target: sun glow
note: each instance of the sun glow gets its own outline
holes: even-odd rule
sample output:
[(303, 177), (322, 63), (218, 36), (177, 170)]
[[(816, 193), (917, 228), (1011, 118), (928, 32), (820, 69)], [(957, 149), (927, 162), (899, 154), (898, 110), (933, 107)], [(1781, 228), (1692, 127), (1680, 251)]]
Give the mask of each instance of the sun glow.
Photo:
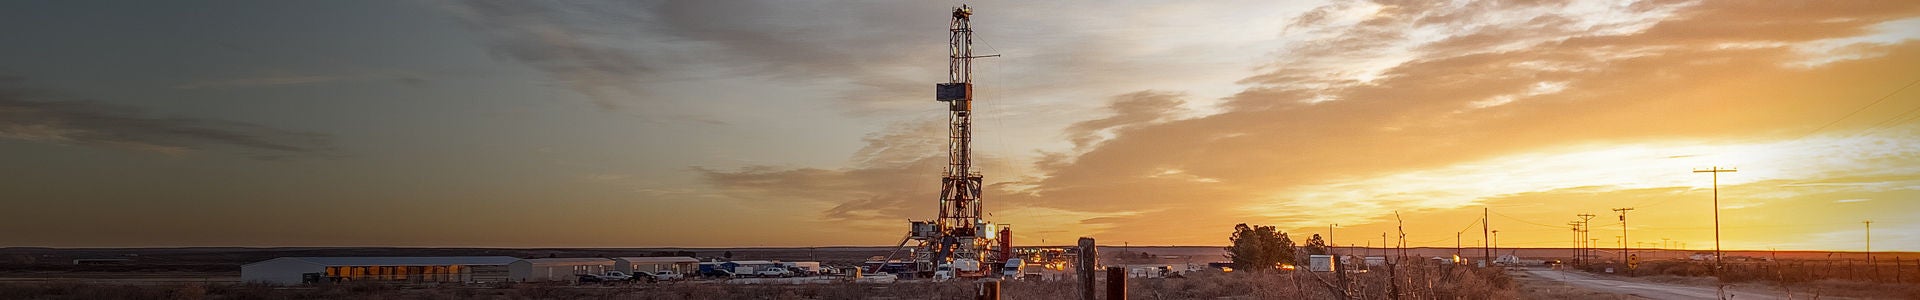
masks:
[[(1602, 191), (1675, 187), (1709, 189), (1711, 181), (1689, 170), (1713, 166), (1741, 168), (1738, 175), (1718, 178), (1722, 186), (1771, 181), (1814, 182), (1842, 177), (1869, 177), (1920, 173), (1920, 166), (1910, 163), (1889, 167), (1880, 164), (1887, 160), (1911, 160), (1920, 155), (1920, 140), (1911, 139), (1909, 134), (1874, 135), (1818, 136), (1802, 140), (1779, 140), (1760, 142), (1687, 141), (1657, 141), (1637, 143), (1583, 145), (1504, 156), (1438, 168), (1332, 181), (1278, 192), (1271, 201), (1246, 208), (1258, 211), (1278, 211), (1283, 206), (1319, 208), (1356, 207), (1399, 209), (1447, 208), (1477, 205), (1487, 198), (1577, 188)], [(1324, 210), (1344, 213), (1322, 215), (1319, 219), (1299, 220), (1290, 225), (1307, 226), (1328, 223), (1358, 223), (1377, 216), (1377, 210)], [(1792, 197), (1794, 190), (1783, 190), (1778, 197)]]

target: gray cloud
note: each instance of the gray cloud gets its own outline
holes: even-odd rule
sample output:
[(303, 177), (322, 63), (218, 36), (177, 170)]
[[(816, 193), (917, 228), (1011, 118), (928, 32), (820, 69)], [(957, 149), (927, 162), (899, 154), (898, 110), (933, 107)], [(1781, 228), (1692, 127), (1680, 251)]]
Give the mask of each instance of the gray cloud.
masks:
[(902, 124), (864, 138), (867, 145), (854, 155), (855, 167), (839, 169), (754, 167), (736, 170), (695, 169), (706, 183), (719, 187), (718, 191), (746, 205), (763, 205), (769, 202), (805, 202), (831, 204), (831, 208), (818, 212), (828, 219), (843, 221), (861, 221), (863, 225), (888, 226), (906, 216), (927, 216), (926, 211), (934, 205), (914, 205), (915, 200), (931, 200), (938, 196), (938, 180), (934, 177), (945, 164), (943, 131), (946, 127), (929, 123), (925, 124)]
[(252, 124), (203, 119), (153, 116), (141, 110), (82, 101), (49, 100), (35, 99), (40, 93), (16, 88), (0, 87), (0, 138), (37, 142), (124, 149), (171, 154), (182, 154), (216, 148), (233, 148), (255, 159), (274, 160), (308, 156), (330, 156), (332, 151), (329, 144), (330, 136), (324, 134), (283, 130)]
[[(661, 0), (636, 2), (568, 2), (460, 1), (449, 5), (469, 26), (491, 38), (488, 45), (500, 56), (532, 65), (609, 109), (629, 105), (667, 105), (668, 99), (651, 99), (643, 92), (651, 85), (711, 77), (768, 79), (806, 85), (830, 84), (842, 108), (857, 115), (914, 110), (924, 107), (932, 83), (945, 79), (945, 13), (952, 4), (935, 2), (870, 3), (862, 1), (799, 2), (762, 0), (728, 1), (691, 1)], [(1060, 4), (996, 11), (980, 20), (999, 35), (981, 36), (978, 52), (994, 52), (990, 41), (1021, 37), (1037, 42), (1005, 54), (1027, 57), (1019, 64), (992, 67), (1019, 72), (1031, 69), (1057, 70), (1007, 80), (995, 88), (1012, 94), (1035, 95), (1044, 92), (1081, 89), (1094, 85), (1152, 81), (1123, 71), (1138, 71), (1154, 63), (1115, 58), (1117, 49), (1135, 45), (1113, 28), (1087, 28), (1082, 19), (1053, 17), (1052, 11), (1069, 11), (1093, 14), (1112, 12), (1116, 7), (1086, 13), (1088, 7)], [(1020, 27), (996, 26), (1016, 22)]]
[(612, 110), (631, 104), (645, 93), (635, 85), (656, 72), (654, 67), (641, 62), (636, 51), (607, 45), (608, 33), (590, 31), (568, 21), (575, 19), (602, 19), (608, 12), (554, 2), (501, 1), (456, 1), (448, 5), (469, 27), (490, 37), (489, 47), (496, 54), (537, 68), (591, 99), (602, 109)]
[(1185, 110), (1181, 105), (1186, 102), (1182, 100), (1183, 94), (1157, 91), (1140, 91), (1114, 97), (1106, 107), (1113, 113), (1108, 117), (1077, 122), (1068, 126), (1065, 132), (1072, 140), (1076, 147), (1084, 147), (1101, 138), (1097, 134), (1102, 131), (1122, 129), (1135, 126), (1141, 126), (1169, 120)]
[(938, 77), (941, 61), (931, 59), (917, 68), (930, 75), (921, 81), (892, 70), (916, 58), (938, 57), (943, 48), (938, 43), (944, 22), (929, 22), (914, 13), (942, 11), (943, 4), (905, 5), (833, 5), (807, 6), (780, 1), (519, 2), (515, 1), (456, 1), (448, 5), (467, 25), (490, 38), (487, 46), (498, 56), (534, 66), (608, 110), (638, 105), (644, 110), (672, 109), (669, 99), (651, 99), (645, 90), (648, 85), (664, 84), (701, 76), (744, 77), (768, 77), (791, 81), (845, 81), (852, 87), (841, 96), (856, 111), (872, 110), (870, 103), (924, 98), (926, 87)]
[(415, 87), (427, 85), (431, 82), (420, 75), (407, 72), (389, 71), (365, 72), (348, 74), (326, 75), (312, 74), (308, 75), (279, 73), (259, 75), (204, 79), (181, 83), (172, 87), (176, 89), (189, 90), (216, 89), (252, 88), (318, 84), (340, 82), (367, 81), (385, 81)]

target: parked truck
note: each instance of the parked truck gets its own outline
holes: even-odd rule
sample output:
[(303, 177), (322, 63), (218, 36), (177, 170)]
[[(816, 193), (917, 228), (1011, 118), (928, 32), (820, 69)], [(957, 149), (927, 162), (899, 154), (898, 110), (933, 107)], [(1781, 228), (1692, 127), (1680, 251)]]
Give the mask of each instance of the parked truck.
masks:
[(1022, 275), (1022, 270), (1024, 266), (1024, 260), (1020, 258), (1013, 258), (1008, 260), (1002, 270), (1001, 277), (1011, 279), (1017, 278)]

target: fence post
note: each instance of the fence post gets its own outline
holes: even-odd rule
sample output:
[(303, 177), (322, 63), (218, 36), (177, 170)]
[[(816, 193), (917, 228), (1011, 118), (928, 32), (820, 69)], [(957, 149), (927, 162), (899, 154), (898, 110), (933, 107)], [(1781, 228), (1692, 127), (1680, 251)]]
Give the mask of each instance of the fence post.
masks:
[(1106, 295), (1108, 300), (1126, 300), (1126, 286), (1127, 276), (1126, 269), (1122, 267), (1107, 267), (1106, 278)]
[(1097, 261), (1097, 255), (1095, 239), (1088, 237), (1081, 237), (1078, 242), (1079, 248), (1079, 260), (1077, 266), (1080, 284), (1080, 288), (1083, 300), (1095, 300), (1095, 265)]
[(1001, 300), (1000, 291), (1000, 281), (986, 281), (980, 283), (979, 293), (977, 296), (977, 300)]
[(1902, 282), (1902, 270), (1900, 269), (1901, 263), (1896, 256), (1896, 259), (1892, 267), (1893, 271), (1893, 277), (1890, 282), (1898, 284)]

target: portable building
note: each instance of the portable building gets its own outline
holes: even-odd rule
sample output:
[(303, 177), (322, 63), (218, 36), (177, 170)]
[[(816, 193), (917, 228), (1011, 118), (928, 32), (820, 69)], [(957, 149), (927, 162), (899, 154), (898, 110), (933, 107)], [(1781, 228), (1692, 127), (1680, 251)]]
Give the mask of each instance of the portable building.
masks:
[(732, 271), (740, 275), (747, 275), (771, 268), (781, 267), (779, 262), (760, 260), (744, 260), (740, 261), (733, 261), (722, 263), (724, 269)]
[(631, 274), (638, 272), (654, 273), (663, 270), (669, 270), (681, 274), (686, 274), (690, 276), (700, 271), (699, 265), (701, 262), (697, 259), (690, 257), (619, 257), (613, 259), (616, 270)]
[(546, 281), (577, 281), (579, 276), (585, 274), (593, 274), (598, 275), (615, 269), (615, 260), (606, 258), (543, 258), (541, 259), (527, 259), (516, 261), (509, 265), (510, 279), (517, 282)]
[(241, 277), (243, 282), (291, 285), (296, 284), (353, 281), (372, 281), (417, 283), (422, 282), (501, 282), (509, 280), (508, 265), (520, 260), (514, 257), (500, 256), (452, 256), (448, 257), (283, 257), (243, 265)]
[(1387, 265), (1387, 261), (1386, 257), (1380, 256), (1371, 256), (1363, 258), (1364, 266), (1373, 267), (1383, 267)]
[(1335, 271), (1335, 258), (1331, 255), (1309, 255), (1309, 271), (1316, 272), (1330, 272)]

